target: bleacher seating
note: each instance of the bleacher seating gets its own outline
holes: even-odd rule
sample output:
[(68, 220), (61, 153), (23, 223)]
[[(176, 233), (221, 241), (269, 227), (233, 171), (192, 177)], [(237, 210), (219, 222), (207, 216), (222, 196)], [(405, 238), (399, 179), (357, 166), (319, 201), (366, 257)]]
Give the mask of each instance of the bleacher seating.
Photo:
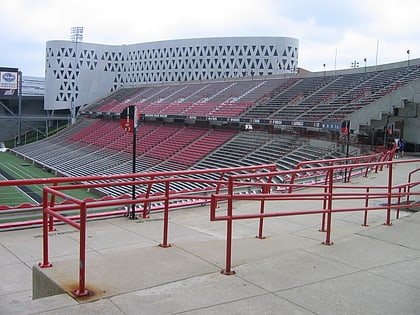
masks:
[[(340, 121), (350, 114), (411, 82), (420, 78), (420, 65), (414, 64), (409, 66), (363, 72), (357, 71), (347, 74), (310, 75), (306, 76), (294, 75), (280, 77), (246, 78), (199, 82), (182, 82), (122, 88), (87, 107), (86, 111), (97, 114), (119, 113), (128, 105), (136, 105), (141, 114), (222, 117), (249, 119), (323, 121)], [(301, 161), (335, 156), (335, 151), (310, 147), (308, 141), (296, 136), (254, 131), (229, 130), (210, 126), (201, 127), (148, 121), (141, 124), (137, 130), (136, 155), (136, 168), (138, 172), (145, 172), (205, 168), (215, 168), (274, 163), (281, 169), (290, 169)], [(76, 123), (56, 135), (34, 143), (14, 148), (15, 151), (65, 176), (128, 173), (132, 172), (132, 134), (125, 132), (117, 120), (91, 118), (87, 115), (78, 119)], [(113, 187), (103, 193), (116, 196), (127, 192), (123, 188)], [(192, 189), (191, 183), (175, 189)], [(158, 192), (163, 187), (155, 187)]]
[(284, 78), (278, 77), (268, 78), (199, 82), (191, 82), (162, 85), (152, 85), (141, 87), (123, 88), (93, 105), (88, 110), (99, 112), (121, 112), (126, 106), (136, 105), (141, 113), (145, 114), (232, 117), (275, 119), (281, 120), (336, 121), (395, 90), (411, 81), (420, 77), (419, 65), (414, 65), (377, 71), (360, 72), (336, 75), (331, 73), (320, 76), (295, 76)]

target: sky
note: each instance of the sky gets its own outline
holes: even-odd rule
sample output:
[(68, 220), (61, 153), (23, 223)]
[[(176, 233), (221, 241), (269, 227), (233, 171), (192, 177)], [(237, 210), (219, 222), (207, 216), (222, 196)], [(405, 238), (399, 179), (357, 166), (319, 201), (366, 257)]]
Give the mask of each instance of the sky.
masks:
[(50, 40), (71, 40), (70, 31), (72, 27), (80, 26), (84, 27), (83, 42), (114, 45), (139, 43), (173, 39), (244, 36), (270, 36), (291, 37), (299, 39), (299, 67), (312, 71), (332, 70), (350, 68), (353, 63), (359, 63), (360, 67), (369, 66), (420, 58), (420, 28), (418, 24), (418, 15), (420, 11), (420, 1), (415, 0), (238, 0), (68, 0), (10, 0), (2, 1), (0, 13), (0, 67), (10, 67), (19, 68), (25, 76), (45, 77), (45, 52), (46, 42)]

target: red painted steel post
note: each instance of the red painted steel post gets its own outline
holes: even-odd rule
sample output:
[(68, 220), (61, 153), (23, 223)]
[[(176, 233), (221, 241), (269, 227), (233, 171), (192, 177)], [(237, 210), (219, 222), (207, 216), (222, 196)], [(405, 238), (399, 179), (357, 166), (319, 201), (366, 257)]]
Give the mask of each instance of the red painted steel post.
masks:
[[(326, 219), (326, 213), (324, 212), (322, 213), (322, 217), (321, 228), (319, 230), (320, 232), (324, 232), (326, 231), (325, 227)], [(327, 199), (328, 201), (327, 194), (327, 187), (324, 187), (323, 207), (323, 210), (326, 210), (327, 206)]]
[[(271, 175), (266, 179), (268, 179), (266, 184), (264, 185), (262, 190), (265, 194), (269, 195), (271, 192), (271, 188), (270, 183), (272, 183), (273, 176)], [(260, 221), (259, 228), (259, 233), (257, 236), (257, 238), (261, 239), (265, 239), (265, 236), (263, 236), (263, 230), (264, 218), (262, 217), (258, 220)], [(262, 201), (261, 199), (260, 210), (260, 214), (264, 214), (265, 212), (265, 199), (263, 199)], [(274, 168), (270, 168), (271, 173), (272, 172), (274, 172), (277, 170)]]
[(80, 206), (80, 214), (79, 237), (79, 289), (75, 290), (74, 294), (79, 297), (89, 295), (90, 293), (86, 288), (86, 242), (87, 230), (86, 232), (87, 226), (86, 222), (87, 220), (87, 215), (86, 202), (82, 202)]
[[(368, 186), (366, 189), (366, 191), (365, 208), (367, 209), (369, 205), (369, 192), (370, 190)], [(366, 226), (366, 227), (370, 225), (367, 224), (368, 214), (368, 210), (365, 210), (364, 213), (364, 222), (362, 226)]]
[(164, 220), (163, 225), (164, 223), (163, 230), (163, 242), (158, 246), (166, 248), (167, 247), (172, 247), (170, 246), (172, 245), (168, 244), (168, 239), (169, 211), (169, 199), (170, 187), (170, 183), (168, 179), (167, 179), (165, 183), (165, 194), (164, 213)]
[(406, 187), (402, 188), (403, 187), (399, 187), (399, 192), (397, 204), (398, 206), (396, 213), (396, 219), (399, 219), (400, 212), (401, 198), (401, 192), (403, 188), (404, 190), (404, 194), (405, 192)]
[(219, 178), (219, 181), (217, 185), (216, 184), (216, 189), (215, 193), (218, 194), (220, 191), (221, 181), (222, 183), (225, 173), (224, 171), (221, 171)]
[(324, 242), (322, 243), (325, 245), (330, 245), (334, 244), (331, 241), (331, 234), (332, 216), (333, 186), (333, 169), (330, 169), (329, 172), (328, 192), (327, 194), (328, 198), (327, 205), (328, 210), (327, 215), (327, 223), (326, 238)]
[[(148, 210), (149, 205), (150, 207), (150, 202), (146, 201), (145, 200), (143, 207), (143, 211), (142, 218), (148, 218), (150, 210)], [(145, 198), (149, 198), (151, 190), (152, 183), (149, 182), (148, 187), (146, 191), (146, 193)], [(151, 176), (150, 179), (150, 180), (154, 180), (155, 176)]]
[[(49, 215), (49, 222), (48, 227), (49, 225), (49, 232), (54, 231), (56, 230), (54, 226), (54, 219), (52, 215)], [(55, 203), (55, 195), (51, 194), (50, 207), (54, 207)], [(55, 183), (54, 182), (53, 186), (57, 186), (59, 184)]]
[(227, 214), (228, 218), (226, 222), (227, 223), (226, 242), (226, 266), (225, 270), (222, 270), (222, 273), (226, 275), (230, 275), (235, 274), (235, 271), (232, 271), (231, 268), (232, 245), (232, 228), (233, 224), (232, 220), (233, 210), (233, 192), (234, 194), (233, 185), (233, 181), (231, 177), (229, 178), (228, 187), (228, 203)]
[(407, 183), (408, 181), (407, 191), (406, 200), (406, 204), (409, 205), (410, 201), (410, 196), (411, 182), (411, 178), (414, 173), (420, 170), (420, 169), (418, 169), (411, 171), (408, 175), (408, 179)]
[(53, 266), (52, 265), (49, 261), (49, 257), (48, 248), (49, 244), (48, 235), (48, 215), (46, 211), (48, 207), (48, 195), (47, 191), (43, 188), (43, 262), (38, 264), (41, 268), (45, 268)]
[(215, 216), (217, 203), (216, 199), (214, 195), (215, 194), (211, 195), (210, 210), (210, 221), (214, 221), (215, 220)]
[[(259, 232), (256, 238), (263, 239), (266, 237), (264, 236), (263, 235), (263, 229), (264, 219), (265, 218), (261, 217), (259, 219)], [(263, 198), (260, 202), (260, 214), (264, 214), (265, 210), (265, 201)], [(262, 188), (262, 190), (264, 194), (268, 194), (270, 190), (270, 187), (266, 185), (265, 184)]]
[(391, 226), (392, 225), (391, 220), (391, 213), (392, 195), (392, 191), (393, 173), (393, 169), (394, 165), (392, 164), (388, 164), (388, 178), (387, 197), (387, 206), (386, 223), (385, 221), (384, 225)]
[[(324, 186), (323, 203), (323, 210), (326, 210), (327, 206), (327, 200), (328, 202), (327, 193), (327, 185), (329, 182), (329, 176), (332, 174), (330, 173), (332, 172), (328, 171), (325, 176)], [(326, 219), (326, 214), (324, 211), (322, 214), (322, 218), (321, 227), (319, 230), (320, 232), (324, 232), (326, 231), (325, 227)], [(330, 164), (331, 166), (331, 163)]]
[[(219, 194), (221, 187), (221, 183), (223, 180), (225, 173), (224, 171), (221, 171), (219, 178), (219, 181), (216, 185), (216, 187), (215, 194)], [(220, 207), (218, 205), (217, 203), (217, 200), (214, 201), (216, 202), (215, 209)]]
[(410, 192), (412, 185), (412, 177), (416, 172), (420, 171), (420, 168), (418, 168), (412, 171), (408, 174), (407, 187), (406, 204), (409, 205), (410, 203)]

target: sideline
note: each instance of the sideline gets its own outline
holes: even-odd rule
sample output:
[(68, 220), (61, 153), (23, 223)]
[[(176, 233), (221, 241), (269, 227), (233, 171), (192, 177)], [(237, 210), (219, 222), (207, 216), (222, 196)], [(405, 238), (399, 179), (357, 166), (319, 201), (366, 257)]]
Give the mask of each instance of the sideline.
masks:
[[(42, 197), (33, 191), (28, 187), (24, 185), (19, 185), (21, 186), (16, 186), (16, 188), (25, 194), (35, 202), (39, 204), (42, 203)], [(13, 177), (6, 172), (4, 170), (0, 169), (0, 174), (6, 178), (8, 180), (14, 180), (17, 179)]]

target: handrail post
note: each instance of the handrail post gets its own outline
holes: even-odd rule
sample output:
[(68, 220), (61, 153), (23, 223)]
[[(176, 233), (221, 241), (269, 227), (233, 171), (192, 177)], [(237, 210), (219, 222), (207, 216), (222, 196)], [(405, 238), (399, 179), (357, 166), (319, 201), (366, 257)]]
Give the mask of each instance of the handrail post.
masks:
[(43, 268), (52, 267), (52, 265), (49, 261), (49, 252), (48, 248), (49, 246), (48, 231), (49, 233), (48, 226), (48, 215), (46, 211), (48, 207), (48, 193), (44, 187), (43, 192), (43, 262), (38, 264), (39, 267)]
[[(151, 207), (150, 202), (149, 202), (146, 200), (143, 205), (143, 211), (142, 218), (147, 218), (149, 217), (149, 213), (150, 211), (149, 207)], [(149, 182), (146, 192), (145, 197), (147, 200), (149, 197), (151, 192), (151, 188), (152, 184), (153, 183)], [(155, 178), (155, 176), (151, 176), (150, 179), (150, 180), (154, 180)]]
[(86, 225), (87, 217), (87, 212), (86, 203), (85, 201), (80, 204), (80, 223), (79, 232), (80, 236), (79, 245), (79, 289), (74, 290), (74, 294), (79, 297), (86, 296), (92, 293), (86, 289), (86, 240), (87, 232), (86, 234), (87, 224)]
[(412, 184), (412, 175), (417, 172), (420, 171), (420, 168), (418, 168), (412, 171), (408, 174), (407, 187), (407, 191), (406, 204), (409, 205), (410, 201), (410, 192)]
[[(263, 235), (263, 230), (264, 218), (261, 216), (259, 219), (259, 231), (257, 236), (255, 237), (259, 239), (263, 239), (265, 238)], [(265, 197), (263, 197), (263, 198), (260, 202), (260, 214), (264, 214), (265, 210)], [(265, 184), (263, 184), (262, 189), (263, 194), (268, 194), (270, 191), (270, 187)]]
[[(216, 185), (215, 194), (219, 194), (221, 186), (221, 184), (223, 180), (225, 173), (224, 171), (221, 171), (219, 178), (219, 182)], [(218, 208), (219, 207), (217, 203), (217, 200), (215, 200), (216, 204), (215, 203), (215, 208)]]
[(407, 207), (409, 207), (410, 201), (410, 195), (411, 181), (409, 181), (406, 189), (406, 199), (405, 204), (406, 202)]
[[(367, 209), (369, 205), (369, 196), (370, 188), (368, 187), (367, 186), (366, 191), (365, 208)], [(365, 210), (364, 213), (364, 224), (363, 222), (362, 226), (366, 226), (366, 227), (370, 225), (367, 224), (368, 214), (368, 210)]]
[[(328, 202), (327, 193), (327, 187), (325, 186), (323, 190), (324, 190), (323, 197), (323, 210), (326, 210), (327, 206), (327, 200)], [(318, 230), (321, 232), (325, 232), (326, 213), (324, 212), (322, 213), (321, 228)], [(329, 172), (328, 173), (326, 176), (328, 176)]]
[[(335, 180), (331, 178), (330, 178), (334, 172), (335, 171), (330, 172), (329, 170), (325, 175), (324, 185), (323, 202), (323, 210), (325, 210), (326, 210), (327, 206), (328, 199), (327, 196), (327, 192), (328, 190), (327, 185), (329, 182), (329, 180)], [(322, 218), (321, 227), (319, 230), (320, 232), (324, 232), (326, 231), (325, 227), (326, 219), (326, 212), (324, 211), (322, 214)], [(332, 165), (332, 163), (329, 164)]]
[(329, 171), (328, 191), (327, 195), (328, 199), (327, 204), (327, 223), (326, 238), (324, 242), (322, 243), (325, 245), (330, 245), (334, 244), (331, 241), (331, 235), (332, 215), (332, 211), (333, 191), (333, 171), (332, 167)]
[[(54, 220), (53, 216), (49, 215), (48, 226), (49, 231), (51, 232), (56, 230), (54, 226)], [(56, 198), (54, 194), (51, 194), (50, 206), (53, 207), (54, 207)], [(53, 186), (57, 186), (57, 183), (54, 183)], [(47, 200), (48, 202), (48, 197)]]
[[(265, 185), (263, 182), (262, 191), (265, 194), (270, 194), (271, 192), (271, 188), (270, 183), (271, 185), (273, 176), (271, 175), (267, 177), (267, 182)], [(265, 239), (265, 236), (263, 236), (263, 232), (264, 218), (261, 216), (259, 220), (259, 231), (257, 236), (255, 237), (261, 239)], [(260, 214), (264, 214), (265, 210), (265, 199), (262, 199), (260, 202)], [(275, 168), (271, 168), (268, 170), (272, 171), (270, 172), (275, 171)]]
[(387, 204), (386, 219), (386, 223), (385, 221), (384, 225), (391, 226), (392, 225), (391, 220), (391, 214), (392, 194), (392, 189), (393, 173), (393, 169), (394, 165), (391, 163), (389, 164), (388, 165), (388, 178), (387, 197)]
[(163, 232), (163, 241), (159, 246), (164, 248), (171, 247), (171, 246), (168, 242), (168, 231), (169, 211), (169, 199), (170, 187), (170, 183), (169, 179), (166, 179), (165, 184), (165, 194), (164, 213)]
[(397, 205), (398, 205), (396, 213), (396, 219), (399, 219), (400, 212), (401, 200), (401, 193), (403, 189), (405, 194), (406, 190), (406, 186), (402, 187), (399, 187), (398, 193), (399, 191)]
[(226, 221), (227, 226), (226, 239), (226, 266), (225, 270), (223, 270), (220, 272), (226, 275), (230, 275), (235, 274), (235, 271), (232, 271), (231, 268), (232, 245), (232, 228), (233, 224), (232, 220), (233, 210), (233, 181), (232, 177), (229, 177), (228, 184), (228, 201), (227, 214), (228, 218)]

